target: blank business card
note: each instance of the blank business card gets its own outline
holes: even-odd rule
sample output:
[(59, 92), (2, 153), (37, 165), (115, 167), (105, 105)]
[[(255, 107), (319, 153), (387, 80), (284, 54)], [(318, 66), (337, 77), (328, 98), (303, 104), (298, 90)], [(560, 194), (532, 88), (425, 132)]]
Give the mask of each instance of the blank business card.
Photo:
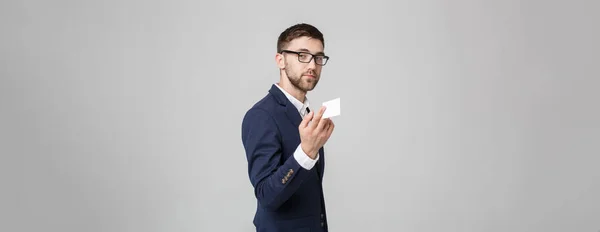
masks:
[(340, 115), (341, 114), (340, 103), (340, 98), (338, 98), (331, 100), (323, 103), (323, 106), (327, 107), (322, 117), (323, 118), (329, 118)]

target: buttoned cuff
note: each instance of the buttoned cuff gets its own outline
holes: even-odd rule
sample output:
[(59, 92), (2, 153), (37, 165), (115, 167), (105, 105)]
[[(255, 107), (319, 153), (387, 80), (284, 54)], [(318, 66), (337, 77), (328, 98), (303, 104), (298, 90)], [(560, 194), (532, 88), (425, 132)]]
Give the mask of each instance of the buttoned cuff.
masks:
[(299, 145), (294, 153), (294, 157), (299, 164), (305, 169), (307, 170), (311, 170), (319, 159), (319, 153), (314, 160), (312, 159), (302, 150), (301, 145)]

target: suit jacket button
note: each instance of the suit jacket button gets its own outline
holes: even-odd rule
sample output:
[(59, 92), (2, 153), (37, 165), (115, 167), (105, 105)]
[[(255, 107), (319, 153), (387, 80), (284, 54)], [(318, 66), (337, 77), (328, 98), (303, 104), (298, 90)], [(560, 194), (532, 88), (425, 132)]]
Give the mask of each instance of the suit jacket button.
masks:
[(324, 218), (324, 214), (323, 214), (320, 215), (322, 220)]
[(321, 222), (321, 227), (324, 227), (324, 222)]

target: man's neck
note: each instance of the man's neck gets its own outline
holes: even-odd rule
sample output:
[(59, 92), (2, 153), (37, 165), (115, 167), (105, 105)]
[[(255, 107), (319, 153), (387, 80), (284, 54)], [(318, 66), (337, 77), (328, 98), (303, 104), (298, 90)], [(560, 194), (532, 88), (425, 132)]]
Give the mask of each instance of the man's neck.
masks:
[(306, 93), (296, 88), (293, 85), (285, 83), (281, 82), (277, 83), (279, 86), (295, 98), (301, 102), (303, 102), (305, 101)]

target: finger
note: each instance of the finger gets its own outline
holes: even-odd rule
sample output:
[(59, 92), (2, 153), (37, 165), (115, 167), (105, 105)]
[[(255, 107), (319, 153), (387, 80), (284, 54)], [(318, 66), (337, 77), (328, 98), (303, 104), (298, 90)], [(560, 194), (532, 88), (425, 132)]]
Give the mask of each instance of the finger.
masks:
[(316, 129), (316, 131), (320, 132), (322, 131), (326, 131), (328, 127), (331, 120), (327, 118), (324, 118), (320, 120), (319, 124)]
[(333, 131), (335, 126), (333, 122), (334, 121), (331, 121), (327, 131), (327, 137), (330, 137)]
[(317, 125), (321, 123), (321, 118), (324, 113), (326, 109), (326, 107), (324, 106), (322, 106), (313, 119), (312, 129), (313, 127), (313, 129), (317, 127)]
[(313, 117), (314, 113), (312, 112), (308, 113), (310, 114), (305, 115), (305, 116), (301, 122), (299, 126), (301, 128), (303, 128), (307, 127), (308, 123), (310, 122)]

